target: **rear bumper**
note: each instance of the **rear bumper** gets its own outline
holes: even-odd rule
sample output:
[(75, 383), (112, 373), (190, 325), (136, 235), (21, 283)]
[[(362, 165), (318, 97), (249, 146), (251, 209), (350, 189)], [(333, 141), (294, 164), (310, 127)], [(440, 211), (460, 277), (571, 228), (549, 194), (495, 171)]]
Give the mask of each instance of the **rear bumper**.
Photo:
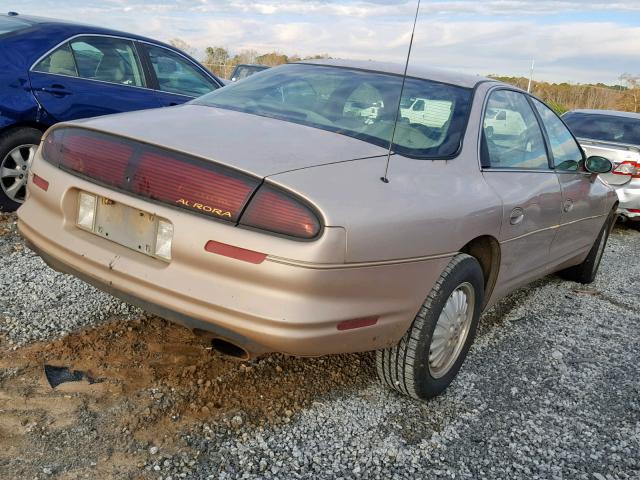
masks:
[[(426, 296), (449, 261), (447, 257), (392, 263), (350, 265), (329, 260), (332, 255), (343, 255), (346, 240), (342, 228), (326, 228), (322, 238), (316, 242), (295, 242), (233, 227), (115, 192), (74, 177), (40, 161), (34, 167), (35, 172), (51, 183), (47, 193), (30, 184), (30, 196), (19, 211), (19, 230), (36, 251), (55, 269), (75, 275), (103, 290), (171, 321), (208, 331), (241, 347), (253, 355), (274, 351), (306, 356), (373, 350), (396, 344), (405, 333)], [(77, 228), (74, 224), (78, 189), (86, 190), (169, 219), (174, 225), (173, 260), (167, 264)], [(267, 259), (259, 265), (205, 252), (206, 240), (214, 240), (240, 247), (269, 253)], [(379, 317), (375, 325), (349, 330), (337, 330), (340, 322), (366, 317)], [(289, 244), (298, 261), (282, 257), (283, 247)]]
[(616, 188), (616, 192), (620, 201), (618, 209), (618, 213), (629, 220), (640, 220), (640, 179), (634, 179), (629, 183), (621, 187)]

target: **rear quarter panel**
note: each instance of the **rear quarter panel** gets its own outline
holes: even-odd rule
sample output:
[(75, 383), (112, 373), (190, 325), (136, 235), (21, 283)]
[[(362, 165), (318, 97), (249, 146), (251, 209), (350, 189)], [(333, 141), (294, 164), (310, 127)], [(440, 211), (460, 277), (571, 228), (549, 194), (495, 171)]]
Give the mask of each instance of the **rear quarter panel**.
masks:
[(386, 156), (327, 165), (275, 175), (267, 179), (308, 197), (324, 215), (327, 225), (344, 227), (347, 232), (347, 262), (385, 261), (454, 253), (476, 237), (488, 235), (498, 239), (503, 209), (501, 201), (484, 180), (480, 171), (477, 155), (479, 120), (485, 89), (479, 87), (474, 99), (469, 123), (460, 155), (452, 160), (419, 160), (392, 155), (389, 168), (389, 183), (382, 182), (386, 160)]

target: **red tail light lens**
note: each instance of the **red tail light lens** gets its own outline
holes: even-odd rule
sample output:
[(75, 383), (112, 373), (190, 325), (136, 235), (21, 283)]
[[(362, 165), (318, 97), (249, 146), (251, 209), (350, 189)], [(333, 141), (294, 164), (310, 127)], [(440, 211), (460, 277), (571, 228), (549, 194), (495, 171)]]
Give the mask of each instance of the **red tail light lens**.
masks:
[(618, 165), (612, 172), (613, 174), (622, 175), (627, 175), (633, 178), (640, 178), (640, 163), (632, 161), (625, 161)]
[(65, 170), (124, 191), (218, 219), (236, 222), (246, 203), (260, 183), (259, 179), (213, 163), (163, 149), (97, 132), (76, 128), (58, 128), (47, 134), (43, 149), (43, 158)]
[(311, 208), (300, 200), (265, 183), (258, 191), (250, 202), (245, 212), (241, 217), (240, 224), (288, 236), (304, 239), (313, 239), (320, 233), (321, 225), (318, 217)]
[(229, 170), (224, 172), (217, 168), (206, 168), (194, 161), (190, 161), (185, 158), (178, 160), (171, 154), (156, 152), (142, 152), (131, 185), (131, 191), (158, 201), (177, 204), (187, 209), (194, 210), (223, 219), (236, 222), (243, 207), (259, 182), (255, 179)]

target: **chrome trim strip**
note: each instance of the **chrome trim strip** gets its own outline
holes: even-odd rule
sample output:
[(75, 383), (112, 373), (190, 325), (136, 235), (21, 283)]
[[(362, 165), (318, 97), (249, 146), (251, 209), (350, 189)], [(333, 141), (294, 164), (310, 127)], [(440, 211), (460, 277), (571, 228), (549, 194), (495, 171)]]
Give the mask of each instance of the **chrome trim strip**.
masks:
[(607, 216), (605, 213), (600, 215), (590, 216), (562, 224), (555, 225), (547, 227), (530, 232), (505, 240), (500, 241), (499, 243), (502, 244), (508, 243), (517, 240), (539, 233), (550, 230), (558, 229), (567, 226), (587, 220), (591, 220)]
[[(74, 39), (80, 37), (98, 37), (113, 38), (142, 43), (167, 50), (180, 56), (205, 74), (205, 76), (215, 83), (219, 84), (218, 88), (225, 86), (212, 78), (212, 74), (197, 62), (195, 63), (183, 54), (176, 50), (172, 50), (160, 45), (144, 40), (134, 39), (129, 37), (114, 35), (90, 33), (83, 34), (81, 33), (69, 37), (50, 49), (36, 60), (29, 68), (29, 72), (34, 72), (83, 80), (109, 84), (110, 85), (119, 85), (125, 87), (137, 88), (154, 92), (160, 92), (167, 93), (193, 99), (197, 97), (170, 92), (165, 92), (161, 90), (132, 85), (128, 85), (76, 76), (37, 71), (33, 69), (38, 63), (66, 43), (70, 42)], [(140, 54), (136, 51), (138, 55)]]
[(303, 268), (320, 270), (329, 269), (341, 269), (362, 268), (412, 263), (437, 259), (450, 258), (459, 252), (452, 252), (450, 253), (409, 258), (389, 260), (365, 262), (361, 262), (338, 264), (328, 264), (307, 262), (274, 256), (268, 256), (265, 261)]

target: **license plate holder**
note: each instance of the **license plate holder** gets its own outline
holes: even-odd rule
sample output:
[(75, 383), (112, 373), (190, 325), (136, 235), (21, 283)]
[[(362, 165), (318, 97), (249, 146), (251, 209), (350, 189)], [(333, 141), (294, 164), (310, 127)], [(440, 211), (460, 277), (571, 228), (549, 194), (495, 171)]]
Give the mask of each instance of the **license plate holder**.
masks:
[(158, 226), (158, 220), (156, 216), (103, 197), (98, 197), (94, 233), (102, 237), (129, 248), (153, 256), (154, 252)]
[[(77, 223), (77, 226), (98, 236), (130, 249), (161, 260), (168, 261), (169, 259), (156, 255), (156, 246), (160, 221), (167, 222), (167, 220), (142, 210), (99, 196), (93, 195), (95, 199), (94, 220), (90, 229)], [(84, 191), (80, 193), (87, 195)]]

